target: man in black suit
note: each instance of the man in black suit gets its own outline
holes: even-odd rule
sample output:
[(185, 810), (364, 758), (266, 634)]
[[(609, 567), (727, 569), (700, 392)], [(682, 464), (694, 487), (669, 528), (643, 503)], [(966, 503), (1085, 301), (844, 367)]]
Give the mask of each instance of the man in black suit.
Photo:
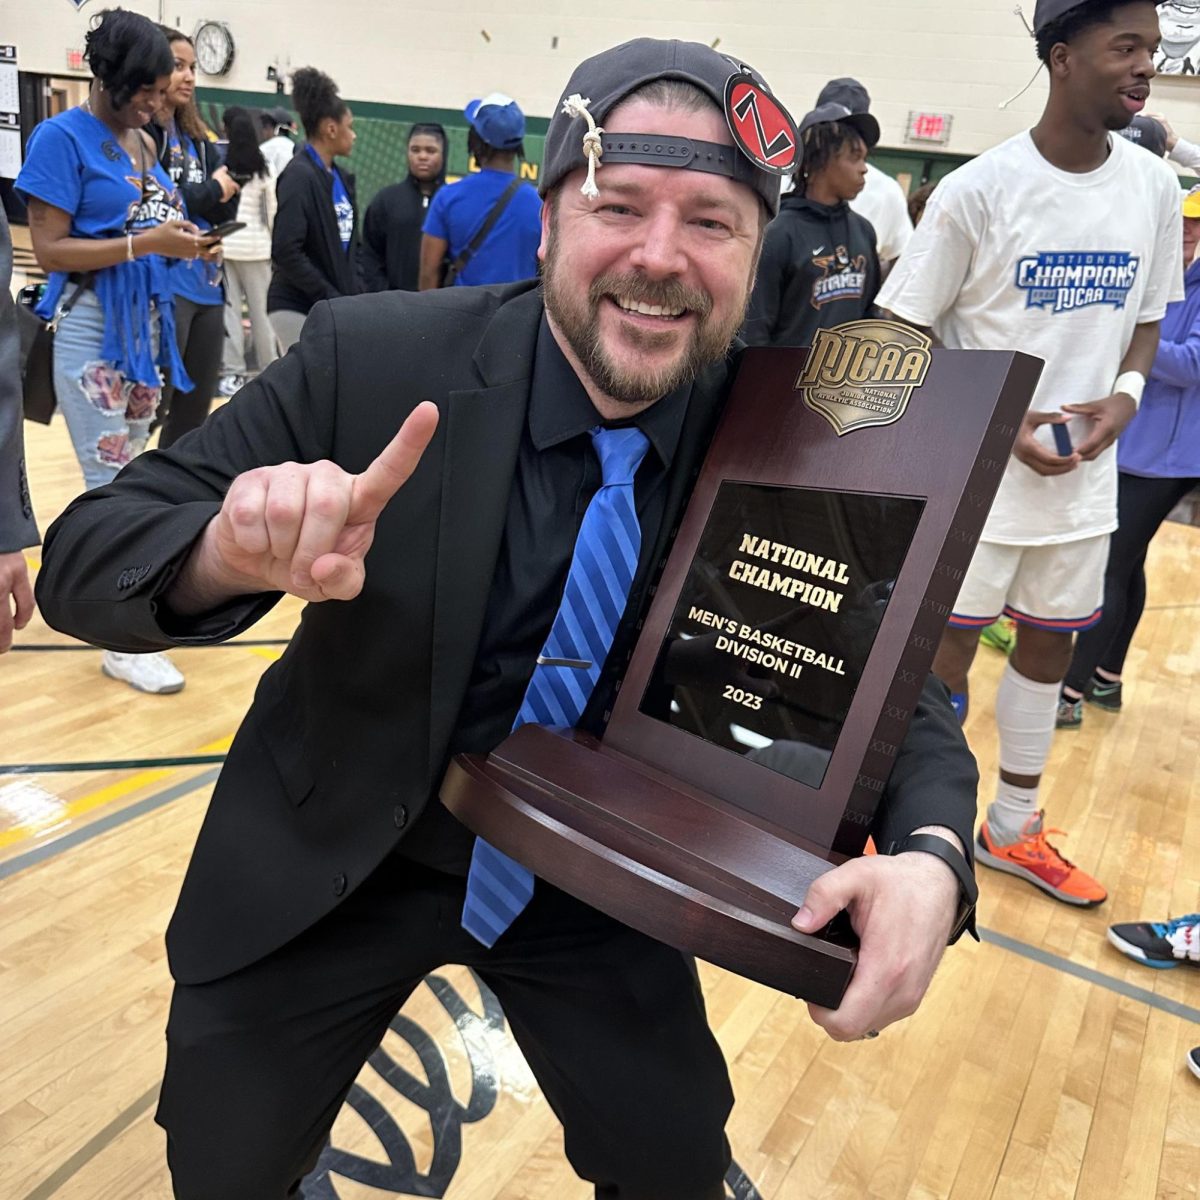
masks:
[(5, 213), (0, 206), (0, 655), (11, 648), (14, 630), (25, 628), (33, 614), (34, 606), (23, 549), (37, 544), (39, 539), (28, 486), (22, 430), (23, 417), (17, 315), (10, 288), (13, 270), (13, 254), (11, 236)]
[[(216, 788), (167, 938), (175, 989), (160, 1110), (177, 1196), (191, 1200), (280, 1200), (311, 1165), (359, 1068), (420, 978), (449, 961), (471, 965), (499, 996), (512, 1030), (565, 1130), (567, 1157), (600, 1198), (717, 1200), (730, 1157), (723, 1130), (733, 1097), (689, 961), (539, 881), (527, 908), (488, 950), (460, 927), (472, 837), (436, 799), (451, 754), (490, 751), (509, 732), (560, 602), (577, 532), (602, 479), (589, 434), (597, 425), (639, 428), (649, 447), (633, 482), (642, 545), (626, 609), (579, 725), (600, 729), (637, 621), (729, 389), (729, 346), (742, 320), (765, 224), (779, 207), (778, 179), (733, 145), (721, 104), (736, 63), (701, 45), (641, 39), (582, 63), (565, 92), (591, 96), (591, 115), (611, 132), (643, 135), (588, 169), (588, 117), (557, 114), (548, 134), (542, 180), (544, 284), (375, 295), (317, 305), (298, 346), (170, 452), (139, 457), (114, 484), (82, 496), (50, 531), (38, 597), (51, 624), (128, 652), (219, 641), (243, 632), (286, 591), (310, 602), (286, 654), (264, 676)], [(839, 1040), (861, 1037), (916, 1010), (962, 906), (956, 874), (935, 854), (909, 852), (844, 863), (813, 886), (795, 924), (812, 932), (845, 907), (862, 935), (859, 971), (838, 1011), (812, 1009), (813, 1018)], [(922, 828), (964, 853), (971, 841), (976, 773), (943, 689), (931, 682), (900, 754), (873, 833), (885, 849)], [(634, 153), (666, 135), (685, 139), (707, 171)]]

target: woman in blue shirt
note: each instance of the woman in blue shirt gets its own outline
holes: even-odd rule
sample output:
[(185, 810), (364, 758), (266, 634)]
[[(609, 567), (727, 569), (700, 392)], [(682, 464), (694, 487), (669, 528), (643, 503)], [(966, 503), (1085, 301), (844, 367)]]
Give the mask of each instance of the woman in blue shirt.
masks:
[[(161, 27), (172, 49), (174, 68), (164, 105), (149, 131), (157, 142), (159, 161), (182, 196), (187, 217), (203, 231), (237, 217), (239, 186), (221, 161), (194, 102), (196, 57), (191, 39), (180, 31)], [(168, 384), (161, 404), (159, 448), (166, 448), (205, 420), (216, 391), (224, 347), (224, 292), (222, 270), (218, 262), (180, 261), (173, 270), (176, 297), (175, 314), (177, 344), (187, 372), (194, 385), (190, 391)]]
[[(179, 195), (156, 161), (154, 144), (143, 130), (162, 102), (172, 73), (172, 55), (166, 39), (153, 23), (131, 11), (107, 10), (88, 34), (86, 56), (94, 76), (87, 103), (36, 126), (16, 186), (28, 204), (34, 254), (50, 278), (37, 312), (49, 320), (82, 283), (86, 286), (59, 324), (54, 344), (54, 377), (57, 402), (65, 418), (87, 489), (109, 483), (123, 466), (144, 449), (161, 394), (162, 370), (186, 384), (187, 375), (176, 351), (171, 260), (194, 260), (214, 253), (195, 226), (186, 220)], [(144, 691), (179, 691), (184, 680), (164, 655), (104, 654), (103, 671)]]

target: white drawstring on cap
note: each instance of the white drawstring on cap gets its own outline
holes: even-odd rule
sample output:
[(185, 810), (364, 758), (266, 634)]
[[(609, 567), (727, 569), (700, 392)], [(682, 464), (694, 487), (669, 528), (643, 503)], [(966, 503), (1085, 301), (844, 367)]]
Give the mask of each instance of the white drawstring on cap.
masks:
[(583, 117), (587, 122), (588, 130), (583, 137), (583, 151), (588, 161), (588, 173), (580, 192), (589, 199), (595, 199), (600, 195), (595, 180), (595, 174), (603, 154), (602, 136), (605, 130), (596, 126), (594, 119), (587, 106), (591, 103), (590, 99), (582, 97), (578, 92), (564, 99), (562, 108), (565, 114), (574, 117)]

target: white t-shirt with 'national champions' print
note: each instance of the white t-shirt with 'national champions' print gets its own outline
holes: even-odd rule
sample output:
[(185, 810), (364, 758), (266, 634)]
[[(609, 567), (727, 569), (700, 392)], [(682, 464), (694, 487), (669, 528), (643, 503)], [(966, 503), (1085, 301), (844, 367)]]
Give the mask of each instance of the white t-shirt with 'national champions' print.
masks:
[[(1046, 361), (1031, 408), (1047, 411), (1108, 396), (1137, 324), (1160, 320), (1169, 302), (1183, 297), (1181, 192), (1177, 177), (1166, 163), (1121, 137), (1110, 135), (1111, 152), (1101, 168), (1081, 175), (1060, 170), (1043, 159), (1027, 130), (949, 174), (933, 192), (921, 223), (876, 300), (907, 322), (930, 327), (948, 348), (1022, 350)], [(1044, 478), (1012, 457), (983, 534), (984, 541), (1022, 545), (1056, 544), (1107, 533), (1116, 528), (1116, 448), (1064, 475)], [(1087, 418), (1072, 417), (1069, 427), (1075, 445), (1087, 436)], [(1036, 435), (1053, 451), (1053, 432), (1043, 426)]]

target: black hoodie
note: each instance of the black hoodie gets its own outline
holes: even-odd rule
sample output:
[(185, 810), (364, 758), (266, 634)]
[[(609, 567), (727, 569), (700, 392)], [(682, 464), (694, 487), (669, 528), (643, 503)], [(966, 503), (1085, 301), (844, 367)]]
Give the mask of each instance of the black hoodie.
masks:
[[(423, 225), (432, 196), (427, 197), (421, 192), (418, 181), (411, 174), (403, 180), (380, 190), (367, 208), (360, 251), (360, 262), (365, 289), (372, 292), (396, 289), (415, 291), (419, 289), (419, 272)], [(434, 193), (444, 182), (444, 177), (435, 182)]]
[(779, 215), (767, 226), (762, 255), (742, 337), (750, 345), (808, 346), (817, 330), (868, 317), (881, 282), (873, 225), (843, 202), (832, 207), (793, 193), (783, 196)]

